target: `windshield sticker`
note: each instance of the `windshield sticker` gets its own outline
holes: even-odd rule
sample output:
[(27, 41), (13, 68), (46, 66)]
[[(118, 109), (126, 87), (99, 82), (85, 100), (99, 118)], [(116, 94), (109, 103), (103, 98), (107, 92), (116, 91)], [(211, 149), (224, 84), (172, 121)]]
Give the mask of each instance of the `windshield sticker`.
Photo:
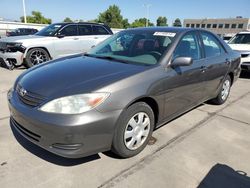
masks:
[(54, 25), (55, 28), (57, 28), (61, 27), (61, 25)]
[(177, 34), (176, 33), (170, 32), (156, 32), (155, 31), (154, 36), (160, 36), (173, 37)]

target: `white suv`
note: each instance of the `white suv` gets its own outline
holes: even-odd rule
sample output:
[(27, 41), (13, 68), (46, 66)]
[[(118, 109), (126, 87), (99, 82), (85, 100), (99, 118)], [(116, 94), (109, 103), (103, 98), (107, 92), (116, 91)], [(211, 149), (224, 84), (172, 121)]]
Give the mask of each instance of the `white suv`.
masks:
[(242, 70), (250, 71), (250, 32), (241, 32), (237, 34), (231, 39), (230, 39), (228, 43), (232, 49), (241, 53), (241, 66)]
[(110, 28), (104, 24), (92, 23), (56, 23), (50, 25), (38, 32), (34, 35), (24, 36), (11, 37), (0, 39), (0, 62), (6, 64), (10, 68), (17, 66), (24, 65), (27, 67), (31, 67), (34, 65), (53, 59), (59, 58), (65, 56), (86, 52), (94, 46), (99, 43), (113, 34)]

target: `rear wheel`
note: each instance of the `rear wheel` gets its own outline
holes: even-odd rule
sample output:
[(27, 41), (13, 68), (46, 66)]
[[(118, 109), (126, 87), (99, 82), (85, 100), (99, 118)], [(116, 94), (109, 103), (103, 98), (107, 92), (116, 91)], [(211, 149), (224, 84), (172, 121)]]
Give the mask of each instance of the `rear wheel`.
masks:
[(139, 102), (130, 106), (127, 110), (123, 112), (118, 122), (115, 133), (112, 145), (112, 151), (119, 156), (123, 158), (126, 158), (134, 156), (141, 152), (146, 146), (148, 142), (150, 137), (151, 137), (154, 126), (154, 114), (150, 106), (143, 102)]
[(45, 49), (41, 48), (33, 48), (28, 51), (26, 56), (25, 63), (24, 65), (28, 68), (32, 67), (33, 66), (47, 61), (50, 60), (50, 57), (48, 53)]
[(221, 88), (219, 93), (217, 97), (211, 100), (212, 103), (220, 105), (221, 104), (225, 103), (225, 102), (227, 99), (229, 95), (231, 87), (231, 79), (229, 75), (228, 74), (225, 80), (224, 80)]

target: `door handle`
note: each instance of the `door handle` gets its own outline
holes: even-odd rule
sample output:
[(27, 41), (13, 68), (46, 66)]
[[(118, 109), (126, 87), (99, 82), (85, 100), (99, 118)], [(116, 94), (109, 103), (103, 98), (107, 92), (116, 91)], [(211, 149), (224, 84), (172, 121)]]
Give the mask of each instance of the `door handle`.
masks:
[(201, 66), (201, 68), (200, 68), (202, 73), (203, 73), (207, 70), (207, 66)]
[(74, 40), (79, 40), (79, 38), (74, 38)]
[(94, 39), (98, 39), (98, 37), (94, 37)]

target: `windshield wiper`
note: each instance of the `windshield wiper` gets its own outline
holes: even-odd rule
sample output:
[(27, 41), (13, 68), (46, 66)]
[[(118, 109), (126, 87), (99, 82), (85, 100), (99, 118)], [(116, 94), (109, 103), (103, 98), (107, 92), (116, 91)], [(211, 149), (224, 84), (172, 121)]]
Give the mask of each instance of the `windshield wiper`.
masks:
[(124, 60), (110, 56), (106, 56), (100, 55), (102, 56), (91, 54), (86, 53), (82, 55), (85, 55), (83, 56), (93, 57), (101, 59), (105, 59), (113, 61), (116, 61), (124, 63), (129, 64), (130, 62), (126, 60)]

